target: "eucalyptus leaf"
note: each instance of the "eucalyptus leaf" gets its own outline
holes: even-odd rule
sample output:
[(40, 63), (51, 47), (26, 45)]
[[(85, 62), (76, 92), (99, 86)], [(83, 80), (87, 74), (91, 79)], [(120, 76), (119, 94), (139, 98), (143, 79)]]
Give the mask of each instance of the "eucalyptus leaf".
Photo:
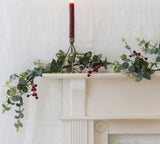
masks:
[(19, 79), (19, 83), (21, 84), (25, 84), (26, 82), (24, 78), (23, 77)]
[(12, 108), (10, 107), (9, 107), (4, 104), (2, 104), (3, 109), (7, 111), (8, 111)]
[(12, 96), (11, 100), (15, 102), (20, 100), (20, 96)]
[(156, 61), (156, 62), (160, 62), (160, 56), (157, 56)]
[(113, 63), (115, 64), (113, 65), (119, 65), (119, 63), (116, 59)]
[(23, 113), (19, 113), (19, 117), (22, 118), (24, 117), (24, 114)]
[(18, 129), (19, 128), (19, 124), (15, 123), (14, 126)]
[(84, 56), (85, 57), (90, 58), (92, 56), (92, 52), (88, 51), (90, 52), (85, 53)]
[(98, 58), (101, 59), (102, 58), (102, 54), (98, 54)]
[(122, 65), (123, 68), (126, 69), (130, 66), (129, 65), (127, 62), (124, 62)]
[(132, 67), (131, 65), (128, 69), (130, 73), (131, 71), (131, 73), (135, 72), (135, 68), (133, 64)]
[(144, 74), (143, 77), (148, 80), (151, 80), (151, 78), (149, 74)]

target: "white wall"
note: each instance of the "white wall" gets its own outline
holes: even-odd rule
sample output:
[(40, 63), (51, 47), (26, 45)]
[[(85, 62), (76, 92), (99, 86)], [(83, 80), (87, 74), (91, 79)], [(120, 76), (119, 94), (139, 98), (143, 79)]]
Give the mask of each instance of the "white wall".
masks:
[[(8, 78), (11, 73), (20, 72), (32, 67), (32, 60), (41, 59), (48, 63), (51, 59), (55, 57), (56, 52), (60, 49), (67, 50), (68, 44), (68, 0), (0, 0), (0, 78), (0, 95), (4, 94), (1, 89), (4, 83)], [(91, 50), (96, 53), (103, 53), (110, 60), (118, 59), (120, 54), (125, 51), (121, 42), (121, 36), (126, 37), (128, 41), (135, 47), (134, 40), (136, 36), (143, 37), (149, 40), (160, 41), (160, 0), (75, 0), (76, 4), (76, 44), (80, 51), (84, 51)], [(50, 144), (61, 144), (61, 122), (57, 122), (57, 115), (61, 112), (60, 105), (61, 104), (60, 93), (56, 90), (60, 90), (60, 80), (55, 83), (50, 80), (40, 80), (39, 87), (40, 98), (38, 102), (34, 102), (32, 98), (26, 104), (25, 128), (19, 134), (15, 134), (15, 130), (12, 126), (14, 121), (12, 114), (0, 115), (0, 143), (7, 144), (37, 144), (41, 143)], [(51, 86), (55, 86), (55, 93), (51, 93)]]

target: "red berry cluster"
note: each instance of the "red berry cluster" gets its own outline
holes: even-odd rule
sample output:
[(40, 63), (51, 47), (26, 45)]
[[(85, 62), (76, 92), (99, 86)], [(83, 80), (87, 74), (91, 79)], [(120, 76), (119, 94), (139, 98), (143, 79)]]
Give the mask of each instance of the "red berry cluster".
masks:
[[(93, 68), (94, 66), (93, 70), (89, 69), (91, 70), (88, 70), (88, 75), (86, 76), (90, 77), (93, 72), (98, 72), (100, 70), (97, 70), (101, 67), (96, 65), (98, 64), (94, 63), (93, 64)], [(86, 68), (89, 68), (89, 66), (86, 66)]]
[(135, 51), (132, 52), (137, 56), (140, 56), (142, 57), (139, 59), (142, 60), (148, 60), (148, 58), (146, 57), (141, 56), (142, 55), (140, 54), (142, 53), (138, 53)]
[(31, 90), (32, 94), (28, 94), (27, 97), (30, 97), (30, 95), (35, 96), (36, 99), (38, 99), (38, 97), (36, 92), (37, 88), (36, 90), (37, 84), (34, 84), (32, 81), (31, 83), (32, 87)]

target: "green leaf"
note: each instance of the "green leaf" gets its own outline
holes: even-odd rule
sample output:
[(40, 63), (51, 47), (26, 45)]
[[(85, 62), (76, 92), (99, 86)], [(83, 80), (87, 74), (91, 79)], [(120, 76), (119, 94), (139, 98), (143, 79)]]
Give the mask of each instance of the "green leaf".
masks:
[(130, 46), (128, 45), (124, 46), (129, 50), (131, 50)]
[(7, 82), (4, 84), (8, 85), (9, 83), (9, 81), (5, 81)]
[(160, 56), (157, 56), (156, 61), (156, 62), (160, 62)]
[(123, 37), (121, 37), (122, 42), (125, 42), (125, 38)]
[(126, 69), (130, 66), (129, 65), (127, 62), (124, 62), (122, 65), (123, 68)]
[(143, 77), (148, 80), (151, 80), (151, 78), (149, 74), (144, 74)]
[(88, 51), (90, 52), (85, 53), (84, 56), (85, 57), (90, 58), (92, 56), (92, 52)]
[(154, 48), (156, 48), (158, 44), (159, 43), (155, 43)]
[(14, 126), (18, 129), (19, 128), (19, 124), (15, 123)]
[(102, 58), (102, 54), (98, 54), (98, 58), (101, 59)]
[(12, 96), (11, 100), (15, 102), (20, 100), (20, 96)]
[(121, 65), (120, 64), (117, 68), (118, 72), (121, 72), (119, 71), (126, 69)]
[(10, 74), (9, 81), (11, 83), (18, 77), (17, 74), (12, 74), (11, 76)]
[(42, 76), (42, 73), (44, 71), (40, 68), (34, 68), (34, 70), (33, 74), (35, 77), (38, 76)]
[(2, 108), (3, 106), (4, 110), (8, 111), (12, 108), (6, 106), (5, 104), (2, 104)]
[(137, 76), (135, 79), (136, 82), (138, 82), (142, 80), (142, 78)]
[(8, 97), (7, 103), (13, 105), (16, 103), (12, 103), (10, 99)]
[(36, 61), (33, 62), (34, 65), (38, 65), (39, 63)]
[(128, 55), (124, 54), (119, 57), (123, 60), (126, 60), (127, 56)]
[(149, 44), (149, 42), (147, 42), (146, 44), (145, 42), (145, 47), (148, 48)]
[(20, 89), (25, 93), (29, 92), (28, 91), (28, 90), (27, 86), (24, 86)]
[(95, 55), (93, 57), (93, 62), (98, 62), (98, 57), (99, 56)]
[(140, 42), (139, 41), (138, 46), (142, 46), (144, 44)]
[(150, 70), (149, 73), (149, 74), (153, 74), (155, 71), (154, 70)]
[(160, 55), (160, 48), (158, 51), (158, 55)]
[(17, 107), (21, 107), (21, 104), (17, 103), (16, 105)]
[(116, 59), (113, 63), (115, 64), (113, 65), (119, 65), (119, 63)]
[(89, 61), (88, 59), (84, 59), (82, 62), (82, 63), (84, 66), (88, 65)]
[(135, 78), (136, 76), (137, 78), (138, 74), (137, 72), (133, 72), (132, 74)]
[(19, 79), (19, 83), (21, 84), (25, 84), (26, 82), (24, 78), (23, 77)]
[(128, 70), (130, 70), (128, 71), (132, 73), (135, 72), (135, 68), (133, 64), (132, 66), (130, 66)]
[(28, 79), (33, 76), (33, 70), (27, 70), (26, 75), (26, 79)]
[(140, 40), (140, 38), (137, 37), (136, 40), (138, 43)]
[(19, 126), (22, 127), (23, 127), (23, 125), (20, 121), (19, 123)]
[(84, 66), (80, 66), (80, 69), (83, 70), (86, 68)]
[(4, 108), (3, 110), (2, 108), (2, 114), (6, 113), (5, 112)]
[(15, 116), (15, 119), (19, 119), (19, 116)]
[(22, 106), (23, 104), (23, 99), (24, 98), (20, 97), (20, 102)]
[(23, 113), (19, 113), (19, 117), (22, 118), (24, 117), (24, 114)]
[(16, 89), (12, 88), (11, 87), (8, 91), (7, 89), (7, 95), (10, 96), (14, 96), (16, 93)]
[(157, 47), (154, 51), (154, 54), (157, 54), (159, 50)]

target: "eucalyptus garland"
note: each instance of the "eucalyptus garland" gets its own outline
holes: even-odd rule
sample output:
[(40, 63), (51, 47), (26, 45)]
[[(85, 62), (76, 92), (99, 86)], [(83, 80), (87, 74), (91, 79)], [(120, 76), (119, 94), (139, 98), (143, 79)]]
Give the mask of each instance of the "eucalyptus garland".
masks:
[[(23, 96), (29, 97), (33, 96), (35, 99), (39, 99), (36, 91), (37, 89), (37, 85), (34, 81), (36, 77), (42, 77), (42, 73), (78, 73), (87, 72), (86, 77), (91, 77), (93, 73), (97, 73), (100, 68), (108, 69), (107, 68), (113, 69), (113, 72), (116, 73), (122, 72), (128, 75), (137, 82), (141, 81), (143, 78), (149, 80), (151, 79), (151, 75), (155, 72), (160, 70), (158, 64), (160, 61), (160, 43), (153, 44), (149, 41), (145, 41), (144, 39), (136, 38), (137, 43), (139, 47), (143, 54), (132, 49), (128, 44), (124, 38), (122, 38), (125, 48), (129, 51), (129, 55), (124, 54), (120, 56), (120, 61), (116, 60), (112, 62), (107, 61), (107, 58), (103, 58), (102, 54), (93, 55), (91, 51), (83, 53), (79, 53), (75, 51), (72, 55), (68, 55), (68, 54), (61, 50), (56, 54), (57, 58), (52, 60), (50, 64), (44, 64), (39, 60), (34, 62), (35, 68), (31, 70), (26, 70), (25, 72), (18, 74), (14, 74), (10, 75), (9, 79), (6, 83), (7, 90), (5, 94), (5, 100), (2, 105), (3, 109), (2, 108), (2, 113), (4, 113), (11, 110), (11, 108), (15, 110), (15, 118), (16, 120), (14, 124), (18, 132), (23, 125), (21, 121), (24, 117)], [(149, 54), (154, 56), (153, 61), (154, 62), (148, 61), (148, 57), (144, 56)]]

